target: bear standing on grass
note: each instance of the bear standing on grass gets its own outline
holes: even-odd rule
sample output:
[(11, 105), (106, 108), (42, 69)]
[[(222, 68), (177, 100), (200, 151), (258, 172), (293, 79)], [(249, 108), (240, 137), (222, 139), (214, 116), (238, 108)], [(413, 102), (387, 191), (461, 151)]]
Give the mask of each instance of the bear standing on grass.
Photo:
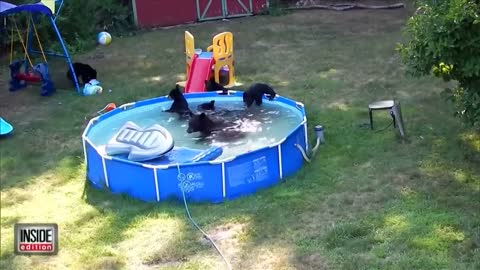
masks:
[[(74, 70), (77, 77), (77, 82), (80, 84), (85, 84), (89, 82), (89, 81), (93, 79), (97, 79), (97, 71), (90, 66), (90, 65), (77, 62), (72, 64)], [(69, 68), (67, 72), (67, 77), (70, 81), (74, 82), (73, 76), (71, 71)]]
[(262, 104), (262, 98), (264, 94), (267, 95), (267, 96), (269, 100), (273, 100), (276, 96), (276, 92), (268, 85), (263, 83), (255, 83), (249, 87), (247, 91), (243, 93), (243, 101), (247, 107), (250, 107), (253, 103), (255, 100), (256, 105), (259, 106)]

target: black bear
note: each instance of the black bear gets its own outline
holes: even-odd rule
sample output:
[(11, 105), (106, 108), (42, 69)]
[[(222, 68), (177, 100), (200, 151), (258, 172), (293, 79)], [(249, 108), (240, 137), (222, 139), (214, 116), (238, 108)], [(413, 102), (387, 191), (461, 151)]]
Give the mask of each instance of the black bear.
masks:
[(214, 78), (209, 79), (211, 80), (205, 80), (205, 87), (206, 91), (215, 91), (222, 90), (222, 93), (220, 94), (224, 95), (228, 94), (228, 89), (226, 88), (222, 85), (218, 83), (214, 80)]
[(198, 105), (197, 109), (200, 111), (205, 111), (209, 110), (210, 111), (214, 111), (215, 109), (215, 104), (214, 106), (215, 101), (213, 100), (211, 100), (211, 101), (207, 103), (203, 103), (199, 105)]
[(202, 113), (198, 115), (192, 115), (188, 123), (187, 133), (200, 132), (200, 139), (211, 139), (215, 138), (219, 141), (230, 141), (235, 139), (239, 139), (245, 137), (246, 133), (242, 131), (242, 120), (237, 118), (234, 122), (233, 119), (229, 120), (225, 119), (226, 118), (211, 115), (209, 116), (204, 113)]
[(201, 136), (206, 136), (210, 134), (214, 131), (220, 130), (226, 127), (227, 127), (226, 123), (222, 118), (212, 117), (212, 118), (206, 115), (205, 113), (202, 113), (198, 115), (193, 115), (190, 119), (188, 123), (188, 126), (187, 133), (200, 132)]
[(243, 101), (247, 107), (250, 107), (253, 103), (255, 100), (256, 105), (260, 106), (262, 103), (262, 98), (264, 94), (267, 95), (267, 96), (269, 100), (273, 100), (275, 98), (276, 94), (274, 90), (268, 85), (263, 83), (255, 83), (249, 87), (247, 91), (243, 93)]
[(178, 85), (176, 85), (176, 87), (169, 92), (168, 98), (172, 99), (173, 101), (172, 105), (171, 105), (170, 109), (169, 109), (164, 112), (173, 112), (178, 113), (178, 114), (183, 117), (188, 116), (194, 115), (193, 114), (189, 108), (187, 100), (186, 100), (181, 91)]
[[(90, 66), (90, 65), (77, 62), (72, 64), (74, 70), (77, 77), (77, 81), (84, 84), (89, 82), (89, 81), (93, 79), (97, 79), (97, 71)], [(67, 72), (67, 78), (73, 82), (73, 77), (70, 68)], [(81, 77), (81, 82), (80, 80)]]

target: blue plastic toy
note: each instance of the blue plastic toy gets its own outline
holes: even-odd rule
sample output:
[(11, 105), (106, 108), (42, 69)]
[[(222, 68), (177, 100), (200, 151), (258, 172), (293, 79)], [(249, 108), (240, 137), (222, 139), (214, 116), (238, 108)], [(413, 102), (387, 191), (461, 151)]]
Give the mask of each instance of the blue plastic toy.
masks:
[(12, 125), (11, 125), (2, 118), (0, 116), (0, 134), (1, 136), (6, 135), (12, 132), (13, 130), (13, 129)]
[(100, 86), (100, 82), (98, 81), (99, 80), (93, 79), (86, 83), (83, 89), (83, 95), (87, 96), (90, 95), (101, 94), (103, 90), (104, 89)]
[(34, 66), (34, 71), (39, 73), (41, 77), (41, 96), (48, 96), (52, 95), (55, 91), (55, 87), (50, 77), (47, 64), (45, 63), (41, 63)]

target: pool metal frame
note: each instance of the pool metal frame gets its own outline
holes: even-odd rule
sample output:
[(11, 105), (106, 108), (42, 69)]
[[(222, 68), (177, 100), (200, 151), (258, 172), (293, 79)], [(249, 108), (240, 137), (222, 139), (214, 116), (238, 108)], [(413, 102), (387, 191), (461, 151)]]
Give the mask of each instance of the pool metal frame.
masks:
[[(254, 193), (258, 190), (277, 184), (284, 178), (292, 175), (302, 167), (304, 160), (296, 144), (308, 151), (307, 123), (305, 109), (302, 103), (277, 95), (274, 101), (296, 108), (303, 119), (286, 137), (270, 145), (239, 155), (218, 160), (190, 163), (163, 165), (154, 165), (135, 162), (109, 155), (98, 149), (88, 138), (89, 131), (98, 123), (124, 111), (148, 105), (170, 101), (166, 96), (124, 104), (113, 110), (90, 120), (82, 135), (83, 146), (87, 178), (96, 189), (108, 189), (113, 193), (127, 194), (132, 197), (145, 201), (163, 201), (172, 198), (183, 200), (182, 188), (189, 201), (220, 203), (226, 199), (233, 199), (237, 197)], [(200, 98), (214, 97), (221, 100), (223, 97), (242, 96), (243, 91), (229, 91), (229, 95), (220, 95), (221, 91), (216, 92), (196, 93), (185, 94), (186, 100), (194, 100)]]

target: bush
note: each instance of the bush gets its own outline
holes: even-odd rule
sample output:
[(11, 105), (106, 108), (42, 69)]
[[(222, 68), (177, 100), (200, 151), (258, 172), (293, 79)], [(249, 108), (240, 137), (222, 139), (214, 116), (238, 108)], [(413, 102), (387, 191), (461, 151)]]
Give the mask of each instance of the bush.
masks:
[(131, 14), (130, 10), (123, 0), (97, 0), (95, 1), (66, 1), (57, 21), (58, 26), (66, 42), (70, 47), (69, 49), (74, 52), (78, 51), (82, 51), (92, 47), (95, 43), (96, 34), (100, 31), (104, 30), (108, 31), (113, 35), (118, 35), (131, 29), (132, 25), (131, 20)]
[(423, 76), (431, 74), (447, 81), (457, 81), (457, 86), (453, 89), (446, 89), (445, 93), (449, 100), (453, 101), (456, 107), (456, 115), (475, 126), (480, 124), (480, 0), (417, 0), (418, 10), (408, 21), (406, 31), (410, 38), (409, 42), (399, 45), (399, 50), (409, 73), (416, 76)]

